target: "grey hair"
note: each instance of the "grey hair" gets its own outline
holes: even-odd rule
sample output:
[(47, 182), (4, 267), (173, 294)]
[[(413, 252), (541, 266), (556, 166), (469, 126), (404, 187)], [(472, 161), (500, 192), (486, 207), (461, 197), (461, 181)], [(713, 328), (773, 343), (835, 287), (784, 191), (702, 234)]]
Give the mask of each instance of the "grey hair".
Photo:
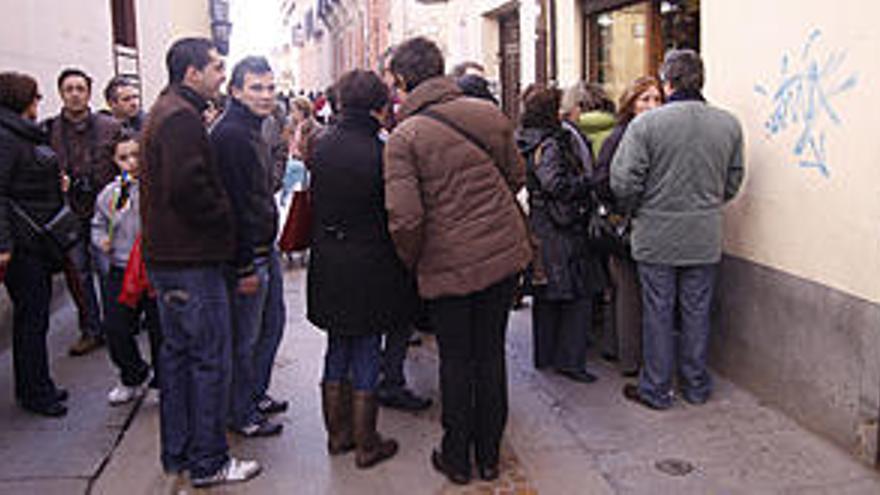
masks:
[(660, 71), (661, 80), (665, 82), (669, 82), (674, 90), (683, 90), (698, 91), (702, 90), (704, 82), (704, 64), (699, 54), (695, 51), (691, 49), (674, 49), (667, 53)]

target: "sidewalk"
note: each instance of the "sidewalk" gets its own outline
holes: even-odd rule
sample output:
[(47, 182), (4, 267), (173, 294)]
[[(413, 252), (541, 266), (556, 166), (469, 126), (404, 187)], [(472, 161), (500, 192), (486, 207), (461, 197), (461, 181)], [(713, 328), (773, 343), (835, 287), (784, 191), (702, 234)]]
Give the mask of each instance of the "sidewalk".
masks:
[[(439, 405), (419, 415), (382, 410), (379, 430), (401, 442), (398, 457), (366, 472), (354, 468), (352, 455), (331, 458), (326, 453), (318, 387), (325, 337), (304, 320), (304, 271), (298, 269), (287, 274), (288, 327), (276, 367), (273, 394), (291, 401), (291, 411), (277, 418), (286, 426), (281, 437), (252, 440), (230, 437), (234, 455), (259, 459), (265, 467), (262, 475), (248, 484), (195, 492), (183, 480), (163, 475), (158, 462), (158, 405), (144, 402), (115, 450), (112, 446), (126, 419), (127, 409), (109, 409), (103, 397), (115, 379), (104, 353), (74, 359), (59, 355), (75, 337), (73, 330), (55, 331), (52, 340), (56, 355), (55, 375), (72, 391), (71, 416), (60, 422), (26, 417), (7, 402), (0, 402), (0, 419), (5, 427), (0, 435), (0, 452), (8, 463), (0, 469), (0, 493), (85, 493), (92, 477), (96, 479), (90, 493), (135, 495), (180, 493), (255, 494), (519, 494), (880, 494), (880, 475), (756, 401), (752, 396), (719, 378), (716, 397), (704, 407), (679, 405), (667, 412), (653, 412), (628, 403), (619, 393), (623, 382), (609, 366), (593, 361), (590, 368), (600, 376), (599, 382), (585, 386), (531, 368), (530, 311), (513, 312), (508, 343), (510, 386), (510, 414), (503, 455), (503, 478), (494, 484), (476, 483), (464, 488), (454, 487), (430, 467), (429, 454), (440, 438)], [(436, 372), (437, 360), (432, 340), (426, 337), (424, 345), (412, 349), (408, 370), (412, 388), (439, 401)], [(63, 307), (53, 322), (59, 328), (74, 328), (72, 310)], [(0, 386), (9, 387), (9, 352), (0, 355)], [(100, 461), (112, 451), (105, 468), (99, 473)]]

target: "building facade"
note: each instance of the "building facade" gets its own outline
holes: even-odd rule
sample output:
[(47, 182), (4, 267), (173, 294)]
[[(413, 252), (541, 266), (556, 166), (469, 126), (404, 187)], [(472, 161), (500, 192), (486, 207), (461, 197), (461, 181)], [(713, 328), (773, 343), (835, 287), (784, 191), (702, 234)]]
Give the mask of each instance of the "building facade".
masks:
[(168, 80), (164, 57), (171, 42), (178, 37), (190, 35), (212, 37), (219, 41), (228, 40), (230, 24), (224, 12), (228, 13), (228, 0), (204, 0), (183, 2), (171, 0), (81, 0), (74, 2), (55, 0), (31, 0), (24, 2), (13, 0), (0, 0), (0, 10), (7, 13), (0, 20), (0, 66), (5, 70), (17, 70), (34, 75), (38, 80), (45, 98), (41, 106), (42, 117), (59, 111), (61, 103), (55, 87), (57, 75), (66, 67), (80, 67), (94, 78), (92, 107), (96, 109), (104, 105), (102, 94), (103, 85), (116, 74), (123, 74), (137, 77), (141, 81), (144, 105), (149, 105)]

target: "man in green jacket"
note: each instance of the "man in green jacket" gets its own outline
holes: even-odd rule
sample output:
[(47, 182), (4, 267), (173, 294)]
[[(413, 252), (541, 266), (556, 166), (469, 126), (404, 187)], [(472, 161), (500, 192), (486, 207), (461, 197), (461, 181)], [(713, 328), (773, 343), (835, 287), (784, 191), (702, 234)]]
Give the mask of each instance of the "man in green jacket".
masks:
[[(674, 50), (668, 54), (661, 69), (661, 78), (670, 103), (636, 118), (630, 125), (611, 166), (611, 186), (615, 195), (633, 210), (632, 254), (638, 265), (643, 294), (643, 329), (644, 363), (638, 385), (625, 385), (624, 395), (629, 399), (654, 409), (667, 409), (673, 402), (672, 380), (677, 353), (682, 397), (691, 404), (703, 404), (711, 395), (712, 381), (705, 365), (710, 326), (710, 310), (722, 241), (722, 206), (734, 197), (740, 186), (744, 175), (742, 129), (737, 119), (728, 112), (708, 105), (701, 94), (704, 78), (703, 62), (693, 50)], [(674, 328), (678, 320), (680, 324), (679, 348), (676, 354)]]

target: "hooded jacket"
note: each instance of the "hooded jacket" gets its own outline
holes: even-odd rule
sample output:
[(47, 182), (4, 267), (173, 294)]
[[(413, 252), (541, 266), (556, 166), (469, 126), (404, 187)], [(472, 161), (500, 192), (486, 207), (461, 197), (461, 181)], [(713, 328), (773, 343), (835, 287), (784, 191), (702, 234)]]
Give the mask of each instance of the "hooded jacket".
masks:
[[(389, 138), (385, 151), (385, 196), (390, 233), (402, 261), (416, 273), (420, 294), (425, 298), (467, 295), (484, 289), (525, 268), (532, 256), (525, 221), (515, 201), (515, 195), (524, 185), (524, 167), (513, 139), (513, 125), (503, 113), (488, 101), (465, 97), (452, 78), (438, 77), (423, 82), (408, 95), (401, 108), (401, 121)], [(448, 125), (418, 113), (428, 107), (466, 129), (492, 151), (491, 157), (479, 146)]]

